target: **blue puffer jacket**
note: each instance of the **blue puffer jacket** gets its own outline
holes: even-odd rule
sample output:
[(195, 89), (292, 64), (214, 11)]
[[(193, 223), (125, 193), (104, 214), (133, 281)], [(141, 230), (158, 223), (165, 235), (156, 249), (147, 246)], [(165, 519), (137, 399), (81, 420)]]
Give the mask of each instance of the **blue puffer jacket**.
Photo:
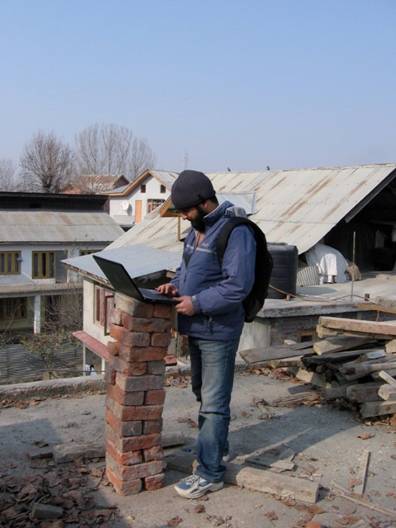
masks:
[[(206, 226), (205, 237), (199, 246), (195, 248), (195, 232), (192, 228), (185, 240), (183, 260), (174, 278), (171, 282), (178, 288), (180, 295), (192, 296), (195, 312), (193, 316), (179, 315), (178, 328), (181, 334), (207, 340), (226, 341), (240, 337), (244, 321), (244, 310), (242, 302), (250, 291), (254, 283), (255, 275), (256, 242), (253, 234), (248, 226), (237, 226), (230, 235), (221, 266), (216, 253), (216, 239), (222, 227), (227, 221), (227, 217), (234, 216), (231, 202), (224, 202), (204, 218)], [(185, 257), (190, 258), (186, 266)]]

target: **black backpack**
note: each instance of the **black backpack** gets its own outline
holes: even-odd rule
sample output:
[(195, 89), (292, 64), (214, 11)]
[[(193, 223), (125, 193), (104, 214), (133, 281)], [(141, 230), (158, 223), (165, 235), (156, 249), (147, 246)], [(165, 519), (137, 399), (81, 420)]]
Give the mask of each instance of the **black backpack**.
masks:
[(240, 225), (249, 225), (255, 235), (256, 245), (255, 281), (252, 289), (243, 302), (245, 313), (245, 322), (252, 322), (256, 315), (262, 307), (267, 296), (273, 263), (272, 258), (268, 250), (267, 245), (266, 238), (262, 230), (255, 223), (244, 217), (230, 217), (221, 230), (216, 241), (216, 247), (220, 265), (222, 265), (224, 255), (227, 245), (229, 236), (234, 228)]

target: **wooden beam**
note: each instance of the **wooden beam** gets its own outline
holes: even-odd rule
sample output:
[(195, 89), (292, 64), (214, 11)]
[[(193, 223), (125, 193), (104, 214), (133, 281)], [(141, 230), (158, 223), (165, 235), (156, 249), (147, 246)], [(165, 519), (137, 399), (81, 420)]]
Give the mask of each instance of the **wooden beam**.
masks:
[(385, 345), (385, 349), (387, 353), (396, 353), (396, 339), (392, 339), (394, 340), (388, 341)]
[(384, 400), (395, 400), (396, 402), (396, 385), (385, 384), (385, 385), (380, 386), (378, 390), (378, 396)]
[(396, 368), (396, 361), (392, 362), (378, 362), (372, 361), (374, 362), (366, 361), (368, 362), (354, 363), (348, 363), (340, 367), (339, 368), (339, 372), (348, 380), (355, 380), (363, 377), (374, 372), (377, 372), (381, 370), (386, 369)]
[(370, 451), (366, 449), (365, 449), (362, 454), (361, 458), (360, 469), (360, 482), (354, 488), (354, 493), (355, 493), (361, 496), (363, 495), (365, 490), (368, 471), (369, 464), (370, 460)]
[(281, 359), (301, 356), (303, 354), (307, 353), (312, 353), (312, 343), (307, 343), (305, 346), (301, 343), (295, 345), (281, 346), (272, 346), (260, 348), (247, 349), (240, 351), (240, 355), (244, 361), (250, 365), (255, 365), (253, 364), (277, 359)]
[[(301, 478), (288, 476), (283, 474), (276, 473), (270, 470), (260, 469), (247, 466), (230, 463), (227, 467), (224, 478), (225, 483), (234, 485), (254, 491), (266, 493), (284, 498), (290, 498), (312, 504), (317, 503), (319, 488), (319, 483), (309, 481)], [(192, 454), (174, 454), (166, 457), (167, 467), (174, 470), (189, 474), (192, 472), (192, 464), (195, 458)]]
[(388, 401), (386, 402), (368, 402), (361, 405), (360, 409), (360, 413), (363, 419), (364, 418), (379, 416), (388, 414), (392, 414), (396, 413), (396, 401)]
[(346, 387), (346, 397), (348, 400), (360, 403), (368, 402), (372, 402), (379, 401), (378, 392), (381, 385), (375, 382), (369, 382), (367, 383), (363, 383), (350, 385)]
[(386, 335), (396, 336), (396, 320), (384, 322), (372, 321), (353, 319), (322, 316), (319, 319), (319, 324), (329, 329), (338, 330), (350, 331), (369, 334)]
[(392, 377), (389, 373), (382, 370), (379, 373), (378, 371), (378, 376), (382, 379), (387, 383), (391, 385), (396, 386), (396, 379)]
[(361, 337), (357, 336), (353, 337), (335, 336), (315, 342), (313, 345), (314, 352), (319, 355), (330, 353), (342, 352), (343, 351), (350, 350), (353, 348), (364, 345), (373, 341), (372, 339), (365, 337)]

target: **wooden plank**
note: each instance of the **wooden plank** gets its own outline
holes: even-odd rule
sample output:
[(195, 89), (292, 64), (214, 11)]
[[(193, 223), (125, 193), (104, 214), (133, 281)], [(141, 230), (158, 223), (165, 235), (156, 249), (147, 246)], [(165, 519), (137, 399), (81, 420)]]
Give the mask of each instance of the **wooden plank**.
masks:
[[(395, 377), (396, 377), (396, 368), (392, 368), (392, 369), (387, 368), (386, 371), (390, 376)], [(379, 377), (379, 372), (375, 372), (371, 374), (371, 377), (376, 380), (380, 381), (383, 379)]]
[(338, 337), (344, 336), (357, 337), (368, 337), (374, 340), (393, 340), (395, 335), (385, 334), (366, 333), (362, 332), (354, 331), (336, 330), (327, 328), (318, 324), (316, 327), (316, 333), (319, 338)]
[(370, 303), (362, 303), (357, 305), (358, 310), (375, 311), (384, 313), (395, 314), (396, 314), (396, 307), (394, 306), (387, 306), (382, 304)]
[(313, 351), (309, 346), (305, 349), (294, 349), (290, 346), (275, 346), (271, 347), (259, 348), (248, 349), (240, 351), (240, 355), (244, 361), (250, 365), (254, 365), (256, 363), (261, 363), (267, 361), (301, 356), (302, 354), (302, 350), (305, 351), (303, 353), (310, 353)]
[(385, 345), (385, 349), (387, 353), (396, 353), (396, 339), (395, 339), (388, 341)]
[(382, 371), (378, 372), (378, 376), (386, 382), (391, 385), (396, 386), (396, 379), (391, 376), (390, 374), (385, 371), (381, 370)]
[(350, 350), (359, 346), (361, 346), (371, 342), (372, 339), (365, 337), (353, 336), (355, 337), (347, 336), (335, 336), (315, 342), (313, 345), (314, 352), (319, 355), (330, 353), (341, 352), (346, 350)]
[(384, 401), (382, 402), (371, 402), (363, 403), (360, 408), (360, 413), (362, 418), (374, 417), (388, 414), (392, 414), (396, 413), (396, 401)]
[(370, 450), (365, 449), (362, 454), (361, 458), (360, 469), (360, 474), (359, 483), (354, 488), (354, 493), (361, 496), (363, 495), (365, 490), (368, 471), (369, 464), (370, 460)]
[(384, 362), (368, 361), (360, 363), (361, 364), (356, 363), (352, 365), (352, 363), (348, 363), (340, 367), (339, 368), (339, 372), (349, 381), (358, 379), (366, 376), (372, 373), (377, 372), (384, 369), (392, 368), (396, 368), (396, 362)]
[(380, 398), (387, 401), (388, 400), (395, 400), (396, 402), (396, 385), (394, 385), (386, 384), (381, 386), (378, 390), (378, 394)]
[[(327, 353), (320, 355), (307, 355), (302, 358), (302, 363), (308, 366), (313, 365), (319, 365), (331, 363), (338, 363), (343, 362), (346, 360), (353, 360), (354, 358), (358, 358), (365, 355), (369, 359), (373, 359), (376, 357), (385, 357), (386, 353), (381, 349), (360, 349), (362, 350), (342, 351), (344, 352)], [(374, 357), (370, 357), (374, 351)]]
[(350, 385), (346, 387), (346, 398), (351, 401), (359, 403), (379, 401), (378, 392), (381, 385), (375, 382), (369, 382), (367, 383), (363, 383)]
[(389, 335), (396, 336), (396, 320), (383, 322), (353, 319), (322, 316), (318, 319), (320, 325), (330, 329), (337, 330), (350, 331), (368, 334), (385, 335)]
[(297, 373), (295, 377), (299, 380), (312, 385), (325, 388), (325, 387), (329, 386), (328, 382), (320, 375), (315, 372), (309, 371), (305, 369), (301, 368), (300, 368)]
[[(272, 472), (274, 471), (255, 468), (247, 466), (229, 463), (225, 472), (224, 481), (229, 484), (237, 485), (242, 488), (278, 496), (282, 498), (290, 498), (312, 504), (317, 503), (319, 488), (319, 484), (300, 478)], [(192, 471), (193, 455), (184, 453), (171, 455), (165, 458), (168, 468), (190, 474)]]

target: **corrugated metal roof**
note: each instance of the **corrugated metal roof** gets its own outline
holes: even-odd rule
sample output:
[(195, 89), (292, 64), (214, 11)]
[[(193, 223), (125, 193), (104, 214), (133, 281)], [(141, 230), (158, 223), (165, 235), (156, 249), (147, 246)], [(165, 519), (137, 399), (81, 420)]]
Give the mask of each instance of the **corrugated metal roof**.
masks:
[[(355, 207), (380, 185), (396, 168), (396, 164), (375, 164), (361, 166), (253, 172), (216, 173), (208, 174), (215, 188), (218, 193), (238, 193), (255, 192), (255, 213), (250, 218), (258, 224), (265, 233), (269, 242), (283, 242), (298, 246), (299, 253), (303, 253), (312, 247)], [(177, 240), (177, 218), (161, 218), (157, 210), (140, 224), (134, 227), (109, 246), (110, 248), (140, 243), (147, 243), (153, 247), (181, 251), (181, 244)], [(191, 224), (182, 221), (182, 231), (188, 229)]]
[(52, 243), (85, 242), (110, 242), (115, 240), (124, 232), (106, 212), (34, 211), (11, 211), (0, 211), (0, 244), (45, 242)]
[(170, 191), (172, 186), (174, 182), (178, 176), (179, 173), (174, 171), (151, 170), (150, 170), (151, 175), (156, 178)]

